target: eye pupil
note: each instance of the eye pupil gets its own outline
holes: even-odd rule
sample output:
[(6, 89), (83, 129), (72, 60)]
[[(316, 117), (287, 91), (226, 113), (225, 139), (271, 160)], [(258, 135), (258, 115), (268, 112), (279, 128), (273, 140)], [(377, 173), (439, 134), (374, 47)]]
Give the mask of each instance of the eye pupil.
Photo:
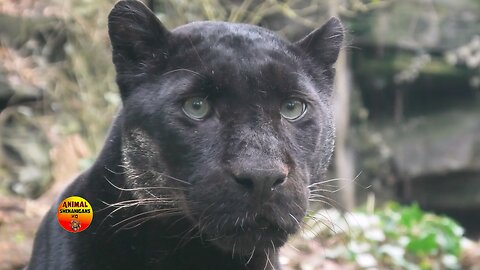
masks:
[(192, 108), (195, 110), (200, 110), (202, 108), (203, 102), (202, 100), (196, 100), (192, 102)]
[(295, 108), (295, 104), (296, 106), (295, 102), (291, 101), (286, 104), (286, 108), (291, 111), (293, 111)]

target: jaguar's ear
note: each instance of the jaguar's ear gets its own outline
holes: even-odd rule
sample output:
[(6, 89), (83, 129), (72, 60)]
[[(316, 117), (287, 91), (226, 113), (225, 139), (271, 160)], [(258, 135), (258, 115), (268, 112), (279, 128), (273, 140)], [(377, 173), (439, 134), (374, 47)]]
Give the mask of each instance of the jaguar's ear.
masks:
[(338, 18), (332, 17), (321, 27), (313, 31), (303, 38), (295, 43), (298, 46), (314, 59), (316, 63), (330, 68), (336, 61), (343, 42), (344, 34), (344, 29), (341, 22)]
[(134, 74), (138, 75), (143, 74), (150, 63), (157, 63), (168, 57), (168, 42), (170, 33), (162, 24), (158, 19), (142, 2), (133, 0), (118, 1), (108, 16), (108, 29), (113, 51), (113, 59), (118, 75), (125, 74)]

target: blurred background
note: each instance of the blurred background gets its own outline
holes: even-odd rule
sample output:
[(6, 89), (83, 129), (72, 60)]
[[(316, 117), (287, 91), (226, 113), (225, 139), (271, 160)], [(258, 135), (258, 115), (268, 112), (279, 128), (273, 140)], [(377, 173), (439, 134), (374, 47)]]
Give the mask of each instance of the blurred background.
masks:
[[(347, 41), (337, 64), (336, 92), (337, 146), (328, 181), (318, 195), (311, 214), (306, 219), (307, 232), (293, 239), (280, 258), (286, 269), (480, 269), (480, 249), (477, 241), (480, 235), (480, 0), (151, 0), (145, 2), (168, 28), (199, 20), (218, 20), (256, 24), (275, 31), (290, 40), (297, 40), (332, 16), (340, 16), (347, 30)], [(0, 0), (0, 269), (21, 269), (28, 259), (34, 233), (41, 218), (55, 197), (76, 174), (90, 165), (99, 151), (113, 117), (121, 105), (116, 85), (107, 30), (107, 16), (115, 1), (105, 0)]]

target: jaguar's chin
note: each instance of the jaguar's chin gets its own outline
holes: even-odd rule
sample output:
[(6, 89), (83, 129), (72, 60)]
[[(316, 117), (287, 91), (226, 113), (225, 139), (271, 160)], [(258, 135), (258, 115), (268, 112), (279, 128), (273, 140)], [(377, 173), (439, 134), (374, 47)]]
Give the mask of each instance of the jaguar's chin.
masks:
[(246, 228), (245, 231), (240, 231), (230, 234), (223, 234), (220, 232), (215, 236), (210, 238), (210, 241), (219, 248), (237, 255), (244, 256), (251, 255), (254, 251), (267, 250), (276, 250), (285, 244), (288, 239), (289, 233), (278, 228), (269, 227), (267, 228), (258, 228), (254, 229)]
[(283, 224), (281, 225), (262, 217), (258, 217), (252, 220), (236, 220), (231, 224), (222, 222), (213, 226), (206, 226), (202, 232), (202, 234), (206, 236), (205, 239), (221, 249), (241, 256), (251, 255), (252, 252), (256, 250), (275, 250), (283, 246), (288, 239), (289, 235), (296, 233), (300, 227), (296, 222), (288, 225)]

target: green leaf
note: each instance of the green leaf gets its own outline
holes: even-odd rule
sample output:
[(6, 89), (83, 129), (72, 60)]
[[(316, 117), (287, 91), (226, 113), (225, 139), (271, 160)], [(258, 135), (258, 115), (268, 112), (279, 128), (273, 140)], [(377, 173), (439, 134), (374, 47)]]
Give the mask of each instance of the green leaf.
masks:
[(413, 206), (403, 208), (401, 212), (401, 215), (400, 224), (405, 225), (406, 227), (410, 228), (416, 223), (423, 218), (423, 213), (417, 204), (411, 205)]
[(436, 236), (434, 233), (430, 233), (422, 237), (417, 239), (413, 239), (409, 242), (407, 246), (407, 250), (416, 253), (423, 253), (421, 254), (429, 253), (438, 249), (438, 245), (436, 241)]

